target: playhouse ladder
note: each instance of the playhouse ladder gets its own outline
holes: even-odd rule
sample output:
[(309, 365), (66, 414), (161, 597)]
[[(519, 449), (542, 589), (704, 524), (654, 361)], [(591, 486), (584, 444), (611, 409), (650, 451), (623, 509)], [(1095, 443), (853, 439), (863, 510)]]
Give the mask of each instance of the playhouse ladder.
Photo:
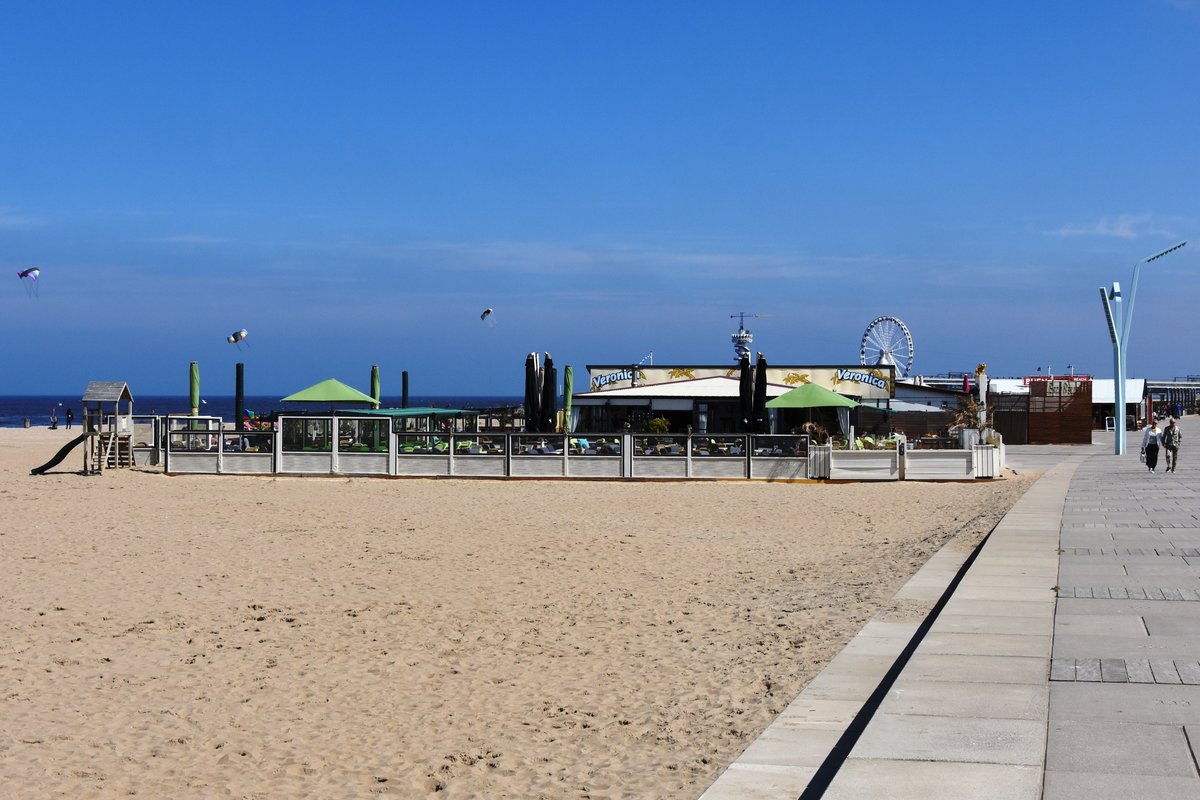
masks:
[(99, 463), (108, 468), (132, 467), (133, 463), (132, 450), (132, 441), (131, 437), (105, 432), (102, 436), (103, 442)]

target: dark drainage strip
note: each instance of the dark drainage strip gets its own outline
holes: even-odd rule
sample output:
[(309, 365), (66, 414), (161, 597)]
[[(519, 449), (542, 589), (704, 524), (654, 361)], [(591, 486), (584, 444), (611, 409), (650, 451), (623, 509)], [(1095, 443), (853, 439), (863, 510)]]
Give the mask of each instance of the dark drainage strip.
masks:
[(1082, 659), (1054, 658), (1051, 662), (1050, 681), (1066, 682), (1121, 683), (1200, 685), (1200, 663), (1194, 660), (1138, 659), (1106, 659), (1098, 658)]
[(1059, 587), (1058, 598), (1104, 599), (1159, 600), (1172, 601), (1200, 601), (1200, 591), (1185, 588), (1151, 587)]
[(1064, 554), (1080, 556), (1147, 556), (1200, 557), (1200, 549), (1194, 548), (1086, 548), (1075, 547), (1077, 548), (1065, 548)]
[(797, 800), (817, 800), (823, 796), (894, 684), (952, 596), (994, 531), (994, 526), (964, 561), (949, 583), (944, 591), (858, 713), (853, 718), (832, 749), (811, 778)]

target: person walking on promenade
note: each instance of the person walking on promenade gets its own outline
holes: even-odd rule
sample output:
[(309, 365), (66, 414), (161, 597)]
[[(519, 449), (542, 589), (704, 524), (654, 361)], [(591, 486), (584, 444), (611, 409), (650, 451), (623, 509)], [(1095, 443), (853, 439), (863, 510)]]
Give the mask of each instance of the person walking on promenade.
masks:
[(1152, 420), (1150, 424), (1145, 428), (1141, 450), (1142, 455), (1150, 473), (1155, 473), (1161, 442), (1162, 432), (1158, 425), (1157, 420)]
[(1165, 452), (1166, 472), (1172, 472), (1176, 471), (1178, 460), (1178, 453), (1182, 438), (1182, 434), (1177, 424), (1176, 418), (1172, 417), (1167, 428), (1162, 431), (1162, 445)]

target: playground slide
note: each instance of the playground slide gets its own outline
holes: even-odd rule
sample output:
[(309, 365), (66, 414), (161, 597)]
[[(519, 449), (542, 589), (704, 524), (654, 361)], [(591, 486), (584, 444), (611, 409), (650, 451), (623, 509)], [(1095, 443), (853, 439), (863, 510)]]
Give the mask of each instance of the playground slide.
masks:
[(40, 475), (59, 464), (72, 450), (87, 439), (90, 434), (84, 433), (61, 448), (54, 457), (44, 464), (31, 470), (31, 475)]

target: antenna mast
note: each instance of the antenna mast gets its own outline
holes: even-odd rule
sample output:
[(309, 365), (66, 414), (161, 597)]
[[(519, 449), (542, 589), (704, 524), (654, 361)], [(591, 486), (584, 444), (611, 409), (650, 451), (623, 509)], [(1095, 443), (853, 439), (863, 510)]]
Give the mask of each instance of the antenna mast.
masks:
[(753, 341), (753, 333), (744, 327), (744, 320), (746, 317), (757, 318), (763, 316), (757, 313), (744, 312), (740, 312), (730, 315), (730, 318), (739, 318), (739, 330), (731, 336), (735, 352), (735, 362), (739, 362), (743, 356), (749, 356), (750, 352), (750, 345)]

